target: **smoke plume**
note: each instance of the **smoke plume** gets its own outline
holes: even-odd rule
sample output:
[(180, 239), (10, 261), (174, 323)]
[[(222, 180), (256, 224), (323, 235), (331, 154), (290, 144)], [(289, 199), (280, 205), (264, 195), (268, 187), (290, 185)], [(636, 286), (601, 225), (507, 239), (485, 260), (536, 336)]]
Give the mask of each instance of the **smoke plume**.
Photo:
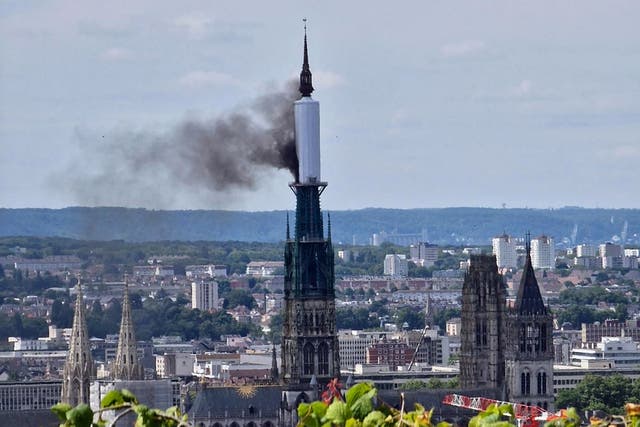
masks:
[(85, 165), (66, 175), (67, 187), (71, 186), (81, 204), (167, 207), (172, 203), (167, 193), (178, 191), (189, 191), (195, 195), (208, 197), (238, 189), (255, 190), (260, 176), (275, 169), (287, 169), (297, 182), (298, 160), (295, 147), (293, 101), (299, 97), (296, 84), (292, 80), (281, 90), (262, 95), (245, 107), (205, 120), (192, 118), (186, 119), (164, 132), (147, 130), (119, 129), (97, 138), (100, 142), (95, 144), (95, 135), (78, 134), (83, 158), (79, 163)]

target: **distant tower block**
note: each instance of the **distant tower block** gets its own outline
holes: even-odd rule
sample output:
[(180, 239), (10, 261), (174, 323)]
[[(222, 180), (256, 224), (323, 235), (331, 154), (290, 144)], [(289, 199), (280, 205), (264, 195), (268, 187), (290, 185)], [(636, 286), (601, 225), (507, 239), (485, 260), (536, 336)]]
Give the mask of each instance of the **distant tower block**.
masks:
[(78, 281), (78, 293), (75, 306), (75, 310), (68, 354), (64, 367), (61, 401), (70, 405), (75, 406), (82, 403), (89, 404), (90, 400), (90, 383), (94, 376), (94, 367), (91, 355), (89, 339), (85, 314), (85, 310), (82, 289), (79, 278)]
[(495, 256), (481, 255), (471, 255), (469, 269), (465, 276), (463, 286), (461, 324), (460, 381), (461, 388), (470, 388), (486, 387), (502, 389), (504, 382), (505, 313), (506, 291), (502, 276), (498, 272)]

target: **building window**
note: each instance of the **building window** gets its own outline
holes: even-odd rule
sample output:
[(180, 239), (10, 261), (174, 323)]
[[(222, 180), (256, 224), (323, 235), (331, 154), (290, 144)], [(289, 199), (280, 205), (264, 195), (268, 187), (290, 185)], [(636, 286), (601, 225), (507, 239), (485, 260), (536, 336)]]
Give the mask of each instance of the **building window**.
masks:
[(318, 349), (318, 371), (319, 375), (329, 375), (329, 349), (327, 343), (321, 343)]
[(530, 384), (530, 373), (528, 372), (524, 372), (522, 373), (521, 374), (521, 395), (530, 395), (530, 389), (531, 391)]
[(303, 354), (303, 375), (310, 375), (314, 374), (314, 353), (315, 353), (313, 345), (311, 343), (307, 343), (304, 347)]

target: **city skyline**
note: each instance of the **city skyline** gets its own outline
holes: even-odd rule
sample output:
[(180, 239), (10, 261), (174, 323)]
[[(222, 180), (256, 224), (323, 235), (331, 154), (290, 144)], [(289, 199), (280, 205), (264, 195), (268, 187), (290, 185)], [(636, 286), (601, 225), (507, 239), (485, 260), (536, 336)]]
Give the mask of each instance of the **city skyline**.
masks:
[(0, 94), (0, 139), (3, 143), (0, 207), (60, 207), (72, 205), (117, 205), (163, 209), (292, 209), (288, 172), (258, 169), (254, 187), (217, 192), (200, 182), (177, 181), (171, 173), (141, 168), (139, 176), (125, 176), (111, 167), (122, 159), (115, 149), (163, 136), (185, 119), (204, 121), (252, 105), (255, 99), (295, 78), (302, 60), (299, 48), (303, 17), (309, 18), (310, 47), (316, 90), (313, 97), (322, 104), (321, 137), (323, 179), (336, 186), (324, 197), (323, 208), (485, 206), (490, 207), (558, 207), (567, 205), (640, 208), (633, 184), (638, 182), (640, 107), (640, 45), (634, 32), (640, 6), (633, 2), (599, 2), (514, 4), (500, 1), (488, 7), (470, 2), (452, 4), (420, 3), (366, 7), (365, 3), (306, 5), (291, 2), (280, 5), (193, 2), (177, 5), (142, 2), (116, 4), (61, 2), (24, 2), (0, 5)]

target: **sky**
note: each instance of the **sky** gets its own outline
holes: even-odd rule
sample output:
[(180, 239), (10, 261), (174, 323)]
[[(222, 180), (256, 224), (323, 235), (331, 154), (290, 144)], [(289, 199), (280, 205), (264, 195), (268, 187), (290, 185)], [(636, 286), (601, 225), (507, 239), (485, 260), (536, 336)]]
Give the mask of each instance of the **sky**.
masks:
[(128, 206), (155, 209), (222, 209), (263, 210), (292, 209), (296, 201), (287, 185), (292, 179), (287, 171), (257, 167), (250, 187), (219, 190), (209, 183), (184, 181), (175, 172), (189, 174), (193, 165), (169, 152), (136, 174), (125, 174), (117, 164), (126, 164), (129, 151), (166, 137), (184, 120), (212, 120), (239, 111), (250, 111), (255, 100), (298, 76), (302, 62), (303, 18), (308, 18), (309, 53), (316, 98), (321, 106), (322, 178), (330, 183), (322, 199), (324, 209), (340, 210), (370, 207), (415, 208), (459, 206), (548, 208), (565, 206), (640, 208), (640, 1), (419, 1), (387, 2), (353, 1), (136, 1), (4, 0), (0, 6), (0, 207)]

